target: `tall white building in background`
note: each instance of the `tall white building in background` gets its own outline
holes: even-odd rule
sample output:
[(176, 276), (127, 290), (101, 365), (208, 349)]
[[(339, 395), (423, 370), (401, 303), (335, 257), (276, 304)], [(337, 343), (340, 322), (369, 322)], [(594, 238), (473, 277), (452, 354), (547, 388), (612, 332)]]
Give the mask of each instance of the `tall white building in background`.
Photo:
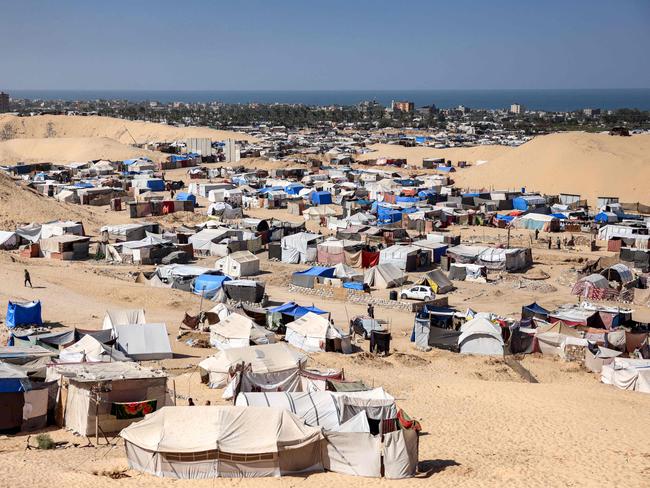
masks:
[(510, 112), (513, 114), (518, 114), (516, 115), (523, 114), (525, 111), (525, 107), (522, 105), (518, 103), (512, 103), (510, 107)]

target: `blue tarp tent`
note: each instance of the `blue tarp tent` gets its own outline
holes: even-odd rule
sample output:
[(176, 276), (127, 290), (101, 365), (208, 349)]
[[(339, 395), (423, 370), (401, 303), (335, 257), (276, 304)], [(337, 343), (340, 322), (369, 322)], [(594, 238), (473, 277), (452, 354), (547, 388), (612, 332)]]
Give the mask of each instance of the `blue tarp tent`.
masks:
[(279, 186), (274, 186), (276, 187), (269, 187), (263, 188), (258, 191), (258, 193), (263, 195), (274, 191), (280, 191), (284, 190), (283, 187)]
[(9, 301), (8, 304), (6, 317), (5, 321), (7, 328), (12, 329), (18, 326), (43, 325), (41, 314), (41, 301), (23, 302), (13, 302)]
[(508, 223), (513, 222), (511, 221), (515, 218), (514, 216), (497, 214), (495, 217), (498, 220), (504, 221)]
[(272, 308), (267, 311), (270, 313), (279, 313), (293, 317), (297, 319), (302, 316), (309, 312), (321, 315), (329, 313), (314, 306), (300, 306), (293, 302), (288, 302), (284, 304), (277, 307)]
[(217, 293), (222, 287), (224, 282), (232, 280), (231, 278), (225, 275), (219, 275), (207, 273), (198, 276), (194, 281), (193, 286), (193, 292), (198, 295), (202, 295), (204, 298), (211, 299), (215, 297)]
[(390, 224), (398, 222), (402, 220), (402, 214), (399, 210), (395, 210), (388, 208), (382, 207), (378, 207), (377, 210), (378, 224)]
[(535, 302), (528, 305), (522, 306), (522, 319), (529, 319), (535, 317), (545, 320), (548, 320), (549, 311), (539, 305)]
[(305, 188), (303, 185), (296, 183), (292, 183), (285, 187), (285, 192), (290, 195), (298, 195), (301, 190)]
[(318, 192), (313, 192), (311, 195), (311, 200), (312, 204), (317, 205), (323, 205), (332, 203), (332, 196), (330, 192), (326, 191), (320, 191)]
[(306, 288), (313, 288), (314, 284), (317, 280), (318, 277), (332, 278), (334, 277), (335, 267), (321, 267), (315, 266), (303, 271), (293, 273), (292, 278), (292, 284)]
[(175, 200), (180, 201), (192, 201), (196, 206), (196, 196), (190, 193), (184, 192), (180, 192), (176, 194), (175, 199)]
[(399, 204), (400, 203), (416, 203), (420, 201), (420, 198), (416, 197), (397, 196), (394, 201)]
[(94, 187), (92, 184), (83, 182), (79, 182), (72, 185), (76, 188), (85, 189)]
[(165, 183), (166, 182), (161, 179), (148, 179), (147, 182), (147, 188), (152, 191), (164, 191), (165, 189)]
[(594, 217), (594, 221), (598, 223), (602, 223), (615, 222), (619, 219), (617, 219), (616, 215), (615, 215), (611, 213), (601, 212)]
[(347, 282), (343, 283), (343, 288), (352, 289), (362, 291), (364, 290), (364, 284), (361, 282), (355, 282), (349, 281), (351, 282)]

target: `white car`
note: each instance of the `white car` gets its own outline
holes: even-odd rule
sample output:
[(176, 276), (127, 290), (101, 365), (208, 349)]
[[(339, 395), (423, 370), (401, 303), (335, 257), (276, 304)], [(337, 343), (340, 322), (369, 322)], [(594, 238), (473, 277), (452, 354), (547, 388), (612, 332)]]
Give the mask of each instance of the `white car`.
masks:
[(400, 298), (403, 299), (426, 300), (432, 300), (435, 296), (434, 292), (432, 291), (431, 287), (422, 285), (416, 285), (401, 290)]

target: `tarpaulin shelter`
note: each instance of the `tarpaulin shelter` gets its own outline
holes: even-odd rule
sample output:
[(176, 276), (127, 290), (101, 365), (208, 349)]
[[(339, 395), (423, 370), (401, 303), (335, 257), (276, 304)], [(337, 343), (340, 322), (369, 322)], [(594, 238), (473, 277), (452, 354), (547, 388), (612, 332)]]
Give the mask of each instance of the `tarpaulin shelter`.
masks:
[(103, 320), (102, 329), (115, 329), (116, 326), (120, 325), (139, 324), (143, 324), (147, 323), (144, 309), (108, 309)]
[(159, 360), (172, 358), (173, 356), (166, 326), (164, 323), (148, 323), (144, 324), (132, 324), (118, 325), (114, 328), (117, 347), (130, 358), (137, 361)]
[(421, 267), (425, 267), (431, 265), (431, 252), (416, 246), (410, 245), (395, 245), (384, 248), (380, 252), (379, 265), (391, 264), (403, 271), (414, 271)]
[(335, 267), (325, 267), (315, 266), (306, 270), (293, 273), (291, 282), (295, 285), (306, 288), (313, 288), (318, 281), (319, 278), (334, 278)]
[(524, 319), (539, 318), (543, 320), (548, 320), (549, 311), (539, 305), (535, 302), (531, 303), (532, 304), (522, 306), (521, 318)]
[(16, 248), (18, 245), (18, 240), (19, 238), (16, 232), (0, 231), (0, 249), (7, 250)]
[(64, 363), (85, 363), (110, 362), (129, 361), (126, 355), (114, 347), (107, 345), (90, 335), (85, 335), (73, 344), (63, 349), (59, 353), (59, 362)]
[(568, 338), (581, 338), (582, 334), (560, 321), (557, 322), (539, 327), (536, 329), (535, 334), (538, 349), (544, 354), (548, 354), (552, 355), (561, 356), (564, 344)]
[(286, 236), (281, 238), (282, 260), (283, 262), (292, 264), (312, 262), (316, 261), (317, 255), (317, 244), (323, 240), (323, 236), (306, 232), (302, 232)]
[(193, 293), (205, 297), (203, 298), (211, 299), (215, 298), (217, 294), (221, 289), (224, 283), (231, 280), (231, 278), (222, 274), (217, 274), (205, 273), (196, 277), (193, 283)]
[[(63, 364), (50, 364), (47, 369), (47, 379), (60, 381), (59, 387), (68, 394), (59, 396), (59, 410), (63, 416), (57, 420), (65, 427), (83, 436), (95, 435), (97, 433), (109, 434), (118, 432), (140, 418), (143, 414), (167, 405), (167, 375), (163, 371), (146, 368), (132, 362), (99, 362), (97, 363)], [(137, 413), (133, 415), (122, 415), (124, 409), (119, 407), (128, 403)]]
[(311, 192), (310, 200), (312, 204), (317, 205), (323, 205), (332, 204), (332, 194), (328, 191), (317, 191), (312, 193)]
[(43, 325), (41, 314), (41, 302), (38, 300), (35, 301), (25, 302), (15, 302), (9, 301), (8, 303), (5, 321), (7, 328), (12, 329), (16, 327), (34, 325), (39, 326)]
[(546, 205), (546, 200), (539, 195), (523, 195), (513, 199), (513, 208), (517, 210), (526, 211), (532, 208), (540, 206)]
[(120, 434), (125, 441), (126, 455), (131, 468), (159, 476), (186, 479), (202, 479), (219, 477), (240, 478), (292, 475), (324, 470), (321, 459), (321, 428), (306, 426), (303, 421), (288, 411), (266, 407), (208, 406), (189, 407), (166, 407), (124, 430)]
[(225, 349), (199, 363), (199, 367), (210, 388), (224, 388), (230, 380), (230, 373), (237, 365), (242, 364), (246, 365), (245, 373), (240, 382), (239, 390), (244, 392), (253, 390), (268, 391), (300, 391), (300, 382), (298, 376), (298, 371), (307, 361), (307, 356), (291, 348), (284, 342), (271, 344)]
[(445, 274), (440, 270), (433, 270), (424, 274), (423, 277), (415, 284), (430, 286), (434, 293), (441, 294), (449, 293), (455, 288), (453, 284)]
[(601, 382), (613, 385), (620, 389), (646, 393), (650, 393), (650, 360), (646, 359), (636, 359), (615, 357), (611, 363), (602, 365), (601, 374)]
[(277, 330), (285, 325), (286, 323), (296, 319), (310, 312), (317, 314), (327, 314), (328, 312), (312, 305), (313, 306), (303, 306), (299, 305), (294, 302), (288, 302), (279, 306), (268, 309), (267, 316), (267, 327), (271, 330)]
[(556, 216), (533, 213), (529, 213), (515, 218), (512, 223), (512, 227), (520, 229), (537, 230), (547, 232), (560, 232), (560, 221)]
[(222, 286), (223, 291), (226, 298), (234, 301), (241, 302), (259, 303), (263, 300), (265, 291), (265, 286), (264, 282), (249, 280), (243, 280), (235, 280), (225, 281)]

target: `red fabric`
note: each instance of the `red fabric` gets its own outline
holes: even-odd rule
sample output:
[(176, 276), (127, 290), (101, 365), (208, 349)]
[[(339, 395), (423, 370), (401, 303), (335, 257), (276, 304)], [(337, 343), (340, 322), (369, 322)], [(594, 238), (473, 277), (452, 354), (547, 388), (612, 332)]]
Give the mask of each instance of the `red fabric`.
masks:
[(418, 421), (411, 419), (409, 415), (400, 408), (397, 414), (397, 418), (402, 428), (407, 429), (412, 429), (418, 432), (421, 430), (421, 425)]
[(165, 201), (163, 202), (162, 203), (162, 211), (163, 215), (169, 214), (170, 213), (174, 213), (175, 208), (174, 207), (174, 202), (172, 201)]
[(362, 253), (362, 268), (369, 268), (375, 266), (379, 264), (379, 260), (380, 252), (372, 252), (363, 250)]

